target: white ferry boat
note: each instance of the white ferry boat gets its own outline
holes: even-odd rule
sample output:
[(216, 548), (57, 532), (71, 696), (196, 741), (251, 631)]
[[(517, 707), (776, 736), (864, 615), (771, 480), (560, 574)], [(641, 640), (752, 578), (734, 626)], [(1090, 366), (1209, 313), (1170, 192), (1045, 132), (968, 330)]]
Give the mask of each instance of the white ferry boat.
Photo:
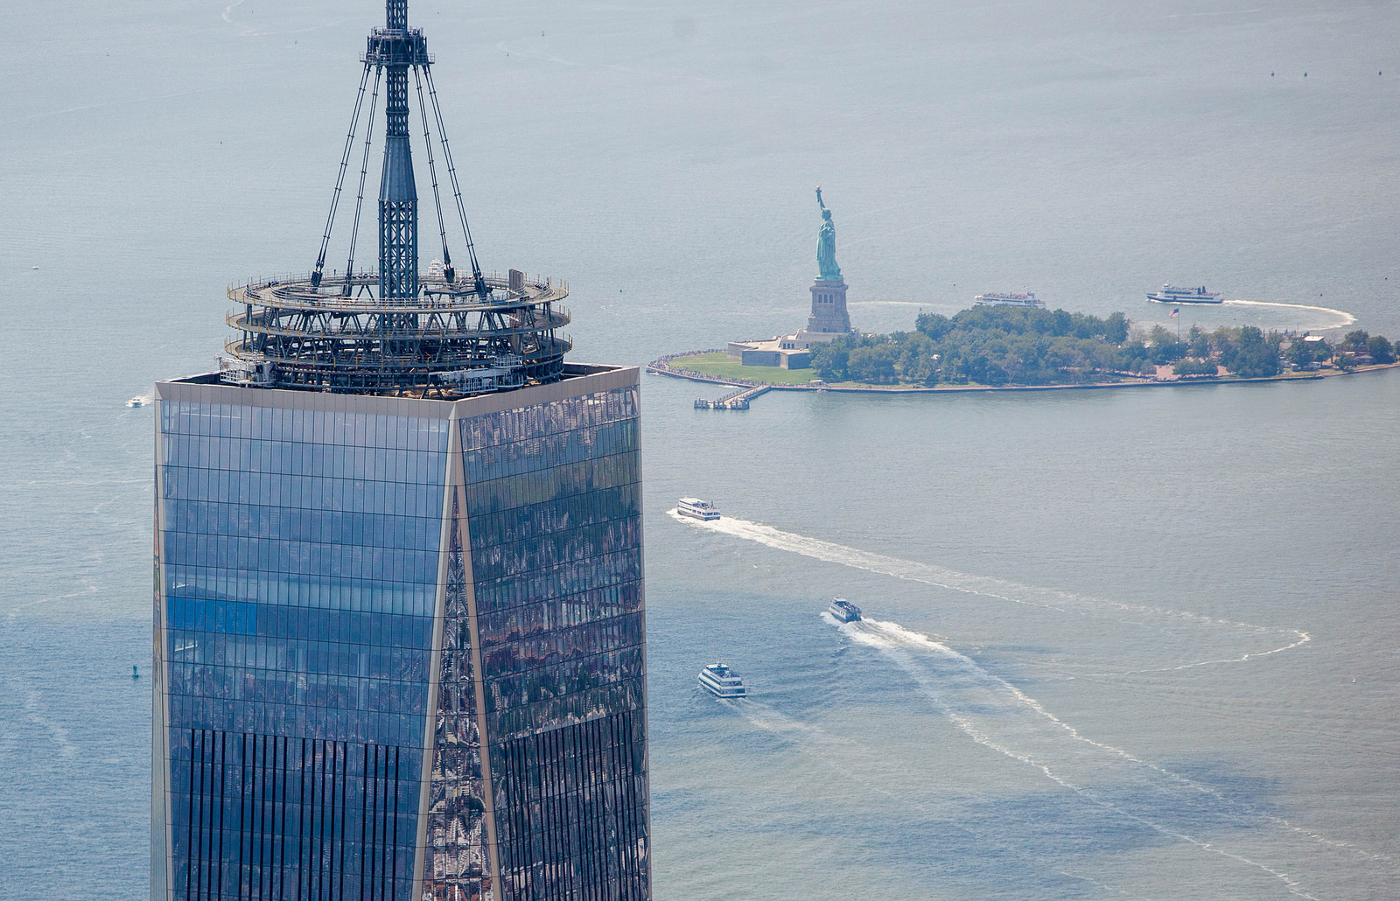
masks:
[(843, 598), (836, 598), (830, 605), (827, 612), (840, 622), (847, 623), (860, 621), (862, 617), (860, 609), (855, 605)]
[(713, 503), (693, 497), (681, 497), (678, 502), (677, 513), (704, 521), (710, 521), (720, 519), (721, 515)]
[(975, 305), (1009, 305), (1045, 309), (1045, 303), (1036, 297), (1032, 291), (1023, 293), (992, 293), (980, 294), (975, 297)]
[(1223, 295), (1219, 292), (1210, 292), (1203, 286), (1196, 288), (1181, 288), (1167, 284), (1163, 286), (1161, 290), (1147, 295), (1148, 301), (1171, 304), (1182, 304), (1186, 303), (1203, 304), (1223, 304)]
[(746, 696), (746, 690), (739, 675), (723, 663), (717, 663), (704, 667), (699, 674), (699, 685), (717, 697), (724, 698), (736, 698)]
[(138, 408), (144, 406), (146, 403), (146, 398), (143, 396), (136, 396), (131, 398), (127, 401), (126, 406), (130, 408)]

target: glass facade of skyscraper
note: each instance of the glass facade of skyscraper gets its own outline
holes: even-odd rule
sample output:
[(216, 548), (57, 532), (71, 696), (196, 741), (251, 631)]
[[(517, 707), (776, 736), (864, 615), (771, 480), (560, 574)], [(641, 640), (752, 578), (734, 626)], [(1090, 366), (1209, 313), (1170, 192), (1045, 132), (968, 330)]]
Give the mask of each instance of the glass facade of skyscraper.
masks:
[(336, 395), (225, 386), (201, 378), (158, 385), (155, 751), (153, 789), (153, 899), (646, 899), (650, 897), (641, 526), (636, 370), (573, 367), (572, 378), (550, 385), (455, 401)]

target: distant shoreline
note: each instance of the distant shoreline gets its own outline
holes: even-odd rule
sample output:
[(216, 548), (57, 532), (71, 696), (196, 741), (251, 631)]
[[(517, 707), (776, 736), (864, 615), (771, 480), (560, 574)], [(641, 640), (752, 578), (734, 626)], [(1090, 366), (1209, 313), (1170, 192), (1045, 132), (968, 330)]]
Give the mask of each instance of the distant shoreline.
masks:
[(1251, 384), (1277, 382), (1313, 381), (1340, 376), (1400, 368), (1400, 363), (1371, 365), (1345, 370), (1287, 373), (1274, 376), (1243, 378), (1231, 376), (1185, 377), (1169, 380), (1160, 380), (1148, 378), (1077, 384), (984, 386), (978, 385), (941, 385), (931, 387), (840, 383), (836, 384), (795, 384), (736, 378), (707, 374), (674, 366), (671, 361), (722, 351), (702, 350), (664, 356), (647, 364), (644, 369), (648, 372), (698, 382), (741, 388), (766, 388), (776, 391), (820, 391), (863, 394), (937, 394), (1005, 392), (1034, 392), (1136, 388), (1162, 388), (1230, 384)]

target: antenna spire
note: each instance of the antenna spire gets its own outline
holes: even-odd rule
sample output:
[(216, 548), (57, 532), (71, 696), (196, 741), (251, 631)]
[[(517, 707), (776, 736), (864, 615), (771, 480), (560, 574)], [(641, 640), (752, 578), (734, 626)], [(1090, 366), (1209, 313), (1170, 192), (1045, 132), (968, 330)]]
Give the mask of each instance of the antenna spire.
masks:
[(407, 30), (408, 10), (407, 0), (386, 0), (386, 30)]
[(369, 38), (366, 58), (384, 71), (386, 94), (386, 136), (379, 202), (379, 291), (382, 300), (412, 300), (418, 293), (417, 197), (410, 142), (408, 71), (410, 67), (427, 66), (430, 62), (422, 32), (408, 30), (408, 0), (386, 0), (386, 29), (373, 31)]

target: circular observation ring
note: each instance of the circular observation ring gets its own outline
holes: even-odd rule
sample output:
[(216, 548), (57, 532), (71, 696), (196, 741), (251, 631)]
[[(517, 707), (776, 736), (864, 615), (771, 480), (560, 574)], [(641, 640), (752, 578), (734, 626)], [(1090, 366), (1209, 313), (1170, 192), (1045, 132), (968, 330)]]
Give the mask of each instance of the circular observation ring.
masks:
[(569, 295), (567, 285), (537, 278), (529, 282), (514, 270), (509, 277), (484, 277), (486, 294), (478, 294), (474, 285), (448, 281), (432, 273), (421, 277), (419, 293), (412, 298), (376, 297), (377, 277), (368, 274), (323, 279), (317, 286), (307, 276), (255, 282), (230, 288), (227, 296), (239, 306), (225, 318), (236, 336), (227, 342), (220, 366), (225, 383), (352, 393), (375, 393), (429, 397), (458, 397), (556, 381), (562, 377), (564, 357), (572, 342), (556, 333), (571, 321), (567, 310), (557, 305)]

